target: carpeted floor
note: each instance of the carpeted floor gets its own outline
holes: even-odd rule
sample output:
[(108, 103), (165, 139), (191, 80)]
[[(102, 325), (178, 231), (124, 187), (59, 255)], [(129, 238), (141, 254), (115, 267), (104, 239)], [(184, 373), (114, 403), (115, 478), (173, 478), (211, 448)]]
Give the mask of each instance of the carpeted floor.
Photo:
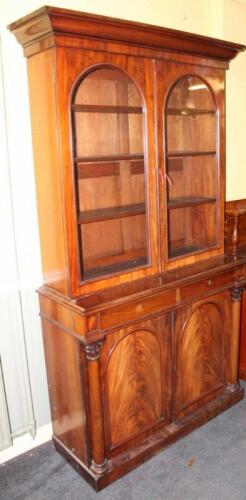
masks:
[(51, 442), (41, 446), (0, 466), (0, 500), (119, 500), (199, 500), (246, 500), (246, 398), (226, 412), (154, 457), (144, 464), (97, 494), (92, 489), (65, 461), (54, 449)]

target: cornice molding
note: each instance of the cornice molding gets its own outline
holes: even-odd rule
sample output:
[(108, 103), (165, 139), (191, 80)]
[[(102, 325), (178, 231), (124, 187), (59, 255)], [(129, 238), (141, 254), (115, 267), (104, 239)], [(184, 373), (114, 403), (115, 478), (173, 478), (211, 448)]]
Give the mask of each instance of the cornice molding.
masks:
[(162, 50), (177, 51), (189, 54), (211, 58), (229, 62), (233, 58), (246, 47), (242, 45), (208, 37), (181, 31), (150, 25), (85, 13), (76, 11), (46, 6), (7, 26), (15, 35), (18, 41), (24, 48), (39, 40), (44, 40), (52, 35), (75, 36), (82, 38), (100, 39), (109, 41)]

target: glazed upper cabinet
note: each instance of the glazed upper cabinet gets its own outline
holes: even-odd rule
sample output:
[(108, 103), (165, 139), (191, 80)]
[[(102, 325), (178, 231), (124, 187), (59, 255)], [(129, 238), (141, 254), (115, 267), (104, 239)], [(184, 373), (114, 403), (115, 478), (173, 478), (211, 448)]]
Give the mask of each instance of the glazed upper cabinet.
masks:
[[(224, 141), (224, 112), (223, 108), (224, 72), (207, 69), (182, 65), (177, 69), (173, 64), (147, 61), (143, 58), (116, 58), (110, 54), (104, 55), (104, 65), (98, 55), (94, 54), (97, 64), (92, 66), (83, 57), (83, 67), (79, 66), (72, 89), (68, 87), (66, 99), (71, 96), (71, 111), (70, 132), (72, 136), (74, 189), (77, 218), (77, 227), (73, 235), (77, 256), (77, 275), (80, 283), (121, 274), (124, 281), (129, 279), (134, 270), (139, 277), (155, 273), (157, 269), (157, 243), (160, 242), (159, 271), (206, 258), (223, 253), (223, 218), (220, 212), (223, 197)], [(158, 158), (154, 153), (154, 139), (158, 142)], [(159, 213), (159, 224), (153, 225), (155, 213)], [(159, 179), (159, 198), (154, 186)], [(154, 101), (149, 98), (156, 93), (158, 98)], [(144, 72), (148, 67), (148, 81)], [(159, 121), (151, 121), (159, 115)]]
[(174, 268), (206, 259), (223, 253), (224, 134), (224, 62), (213, 63), (195, 58), (178, 64), (148, 56), (148, 51), (143, 50), (136, 56), (123, 51), (116, 54), (112, 45), (106, 51), (96, 50), (95, 43), (91, 41), (90, 51), (61, 45), (33, 54), (28, 60), (33, 136), (39, 206), (40, 232), (45, 283), (74, 297), (117, 284), (143, 278)]
[[(222, 220), (219, 216), (222, 186), (220, 172), (223, 168), (223, 134), (219, 135), (220, 127), (223, 131), (224, 110), (219, 107), (223, 90), (223, 72), (216, 78), (209, 79), (209, 73), (196, 68), (182, 67), (183, 74), (172, 70), (172, 64), (166, 63), (164, 68), (159, 69), (157, 84), (160, 90), (158, 103), (148, 103), (145, 85), (138, 85), (137, 67), (131, 73), (115, 62), (115, 65), (99, 65), (86, 69), (76, 81), (71, 102), (75, 189), (77, 209), (77, 241), (79, 256), (79, 271), (81, 281), (99, 278), (121, 272), (125, 274), (132, 269), (150, 268), (147, 272), (153, 272), (150, 247), (149, 218), (149, 176), (158, 171), (161, 180), (159, 196), (165, 200), (166, 209), (160, 212), (160, 223), (164, 226), (160, 259), (164, 271), (170, 261), (180, 266), (178, 259), (191, 256), (190, 262), (195, 254), (197, 260), (205, 257), (212, 250), (214, 255), (222, 252), (223, 243), (220, 236)], [(147, 116), (152, 113), (158, 114), (158, 108), (162, 113), (162, 120), (154, 130), (155, 137), (159, 139), (160, 156), (164, 161), (149, 158), (147, 152), (154, 150), (148, 133)], [(153, 189), (150, 195), (158, 210), (159, 201)], [(155, 63), (149, 65), (149, 72), (155, 73)], [(144, 59), (140, 63), (144, 70)], [(220, 147), (222, 156), (220, 165)]]

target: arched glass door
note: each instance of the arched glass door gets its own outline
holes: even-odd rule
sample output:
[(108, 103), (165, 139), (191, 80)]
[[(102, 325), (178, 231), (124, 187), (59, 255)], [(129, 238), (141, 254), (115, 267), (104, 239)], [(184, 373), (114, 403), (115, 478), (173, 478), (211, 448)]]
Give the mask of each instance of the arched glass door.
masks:
[(185, 76), (178, 80), (172, 88), (168, 96), (165, 113), (166, 117), (166, 175), (167, 197), (168, 243), (168, 258), (172, 259), (191, 254), (204, 251), (218, 244), (218, 179), (217, 130), (217, 117), (215, 101), (209, 88), (203, 80), (194, 76)]
[(77, 197), (77, 215), (80, 258), (81, 279), (89, 279), (124, 271), (148, 264), (148, 255), (146, 209), (146, 190), (144, 136), (144, 107), (142, 98), (134, 83), (125, 72), (112, 66), (106, 66), (92, 70), (76, 86), (72, 103), (72, 119), (75, 178)]

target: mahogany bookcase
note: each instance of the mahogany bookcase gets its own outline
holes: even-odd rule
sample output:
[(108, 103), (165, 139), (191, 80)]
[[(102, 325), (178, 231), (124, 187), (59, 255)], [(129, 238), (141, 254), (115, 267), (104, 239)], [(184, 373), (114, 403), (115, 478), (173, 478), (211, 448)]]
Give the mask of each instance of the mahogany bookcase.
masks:
[(230, 60), (246, 47), (241, 45), (173, 30), (51, 7), (44, 7), (9, 26), (23, 47), (27, 60), (44, 284), (39, 290), (40, 305), (55, 446), (97, 491), (134, 468), (162, 448), (188, 433), (240, 400), (244, 396), (238, 378), (241, 295), (246, 281), (246, 255), (228, 255), (224, 253), (225, 76)]

